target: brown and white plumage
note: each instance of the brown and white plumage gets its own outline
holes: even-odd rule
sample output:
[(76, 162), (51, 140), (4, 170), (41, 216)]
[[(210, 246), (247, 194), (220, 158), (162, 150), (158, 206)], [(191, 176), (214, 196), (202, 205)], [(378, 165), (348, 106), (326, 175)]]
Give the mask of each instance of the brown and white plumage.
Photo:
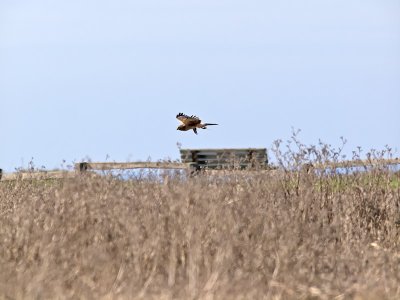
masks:
[(201, 123), (201, 120), (196, 116), (195, 115), (189, 116), (182, 113), (179, 113), (176, 117), (182, 124), (178, 126), (177, 130), (184, 131), (193, 130), (196, 135), (197, 133), (197, 128), (206, 129), (208, 125), (217, 125), (219, 124), (211, 123)]

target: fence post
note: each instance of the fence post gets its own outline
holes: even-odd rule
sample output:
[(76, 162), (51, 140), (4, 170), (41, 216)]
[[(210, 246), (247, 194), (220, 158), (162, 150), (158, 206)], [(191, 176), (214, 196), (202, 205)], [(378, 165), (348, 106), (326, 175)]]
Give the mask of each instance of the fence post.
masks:
[(82, 173), (86, 171), (87, 171), (88, 167), (88, 163), (86, 162), (82, 162), (80, 163), (79, 164), (79, 172)]
[(0, 167), (0, 180), (1, 180), (3, 172), (3, 171)]
[(188, 171), (189, 169), (189, 177), (193, 177), (197, 175), (201, 172), (202, 168), (201, 170), (200, 164), (199, 166), (198, 164), (194, 162), (195, 163), (190, 163), (189, 166)]

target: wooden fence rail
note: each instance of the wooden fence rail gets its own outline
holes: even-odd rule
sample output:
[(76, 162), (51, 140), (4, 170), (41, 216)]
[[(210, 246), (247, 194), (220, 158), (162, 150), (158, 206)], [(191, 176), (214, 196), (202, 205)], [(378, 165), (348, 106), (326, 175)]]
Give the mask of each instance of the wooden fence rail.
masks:
[(0, 181), (4, 181), (25, 180), (37, 180), (56, 179), (71, 178), (77, 176), (76, 172), (66, 171), (19, 171), (21, 172), (7, 173), (3, 173), (0, 177)]
[(185, 169), (190, 168), (190, 164), (185, 163), (173, 162), (129, 162), (125, 163), (111, 162), (83, 162), (75, 164), (75, 170), (82, 172), (88, 170), (112, 170), (117, 169), (121, 170), (132, 169)]
[[(75, 164), (75, 170), (69, 171), (64, 170), (58, 171), (21, 171), (13, 173), (4, 173), (2, 169), (0, 169), (0, 181), (22, 180), (35, 179), (54, 179), (71, 178), (88, 171), (95, 171), (138, 169), (170, 169), (195, 170), (199, 168), (199, 166), (206, 169), (214, 169), (219, 166), (223, 167), (227, 166), (225, 161), (219, 165), (214, 162), (212, 164), (205, 160), (204, 155), (200, 156), (196, 153), (197, 156), (192, 156), (196, 159), (187, 159), (182, 162), (128, 162), (124, 163), (120, 162), (83, 162)], [(395, 165), (400, 167), (400, 158), (391, 158), (393, 159), (355, 160), (336, 162), (328, 162), (320, 164), (305, 164), (304, 168), (321, 169), (354, 168), (361, 167), (374, 167)], [(257, 159), (262, 162), (265, 162), (266, 157), (260, 155)], [(188, 151), (182, 151), (181, 155), (187, 157)], [(269, 167), (266, 163), (265, 166)]]
[(115, 170), (138, 169), (190, 169), (192, 165), (188, 163), (170, 162), (131, 162), (127, 163), (111, 162), (82, 162), (75, 164), (75, 170), (71, 171), (64, 170), (56, 171), (22, 171), (11, 173), (4, 173), (0, 168), (0, 181), (27, 180), (61, 179), (66, 178), (72, 178), (87, 171), (100, 171)]

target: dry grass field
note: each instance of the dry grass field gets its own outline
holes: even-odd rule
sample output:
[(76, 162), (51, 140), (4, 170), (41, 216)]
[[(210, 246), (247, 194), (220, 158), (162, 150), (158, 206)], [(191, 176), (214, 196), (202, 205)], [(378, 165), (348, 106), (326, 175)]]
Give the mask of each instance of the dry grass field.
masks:
[(335, 153), (322, 147), (318, 150), (276, 152), (281, 170), (269, 172), (245, 171), (221, 171), (215, 175), (203, 174), (188, 178), (170, 172), (162, 181), (150, 175), (124, 180), (109, 176), (87, 176), (55, 181), (26, 181), (0, 182), (0, 299), (400, 299), (400, 187), (398, 174), (379, 166), (362, 172), (320, 174), (292, 167), (311, 157), (320, 160)]

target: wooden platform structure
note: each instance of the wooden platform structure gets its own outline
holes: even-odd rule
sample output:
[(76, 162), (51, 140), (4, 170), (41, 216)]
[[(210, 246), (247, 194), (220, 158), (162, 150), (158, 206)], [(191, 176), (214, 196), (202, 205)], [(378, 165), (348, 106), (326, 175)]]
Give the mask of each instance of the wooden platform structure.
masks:
[(268, 157), (266, 148), (228, 148), (226, 149), (180, 149), (181, 159), (182, 163), (188, 164), (196, 170), (207, 169), (266, 169), (268, 166)]

